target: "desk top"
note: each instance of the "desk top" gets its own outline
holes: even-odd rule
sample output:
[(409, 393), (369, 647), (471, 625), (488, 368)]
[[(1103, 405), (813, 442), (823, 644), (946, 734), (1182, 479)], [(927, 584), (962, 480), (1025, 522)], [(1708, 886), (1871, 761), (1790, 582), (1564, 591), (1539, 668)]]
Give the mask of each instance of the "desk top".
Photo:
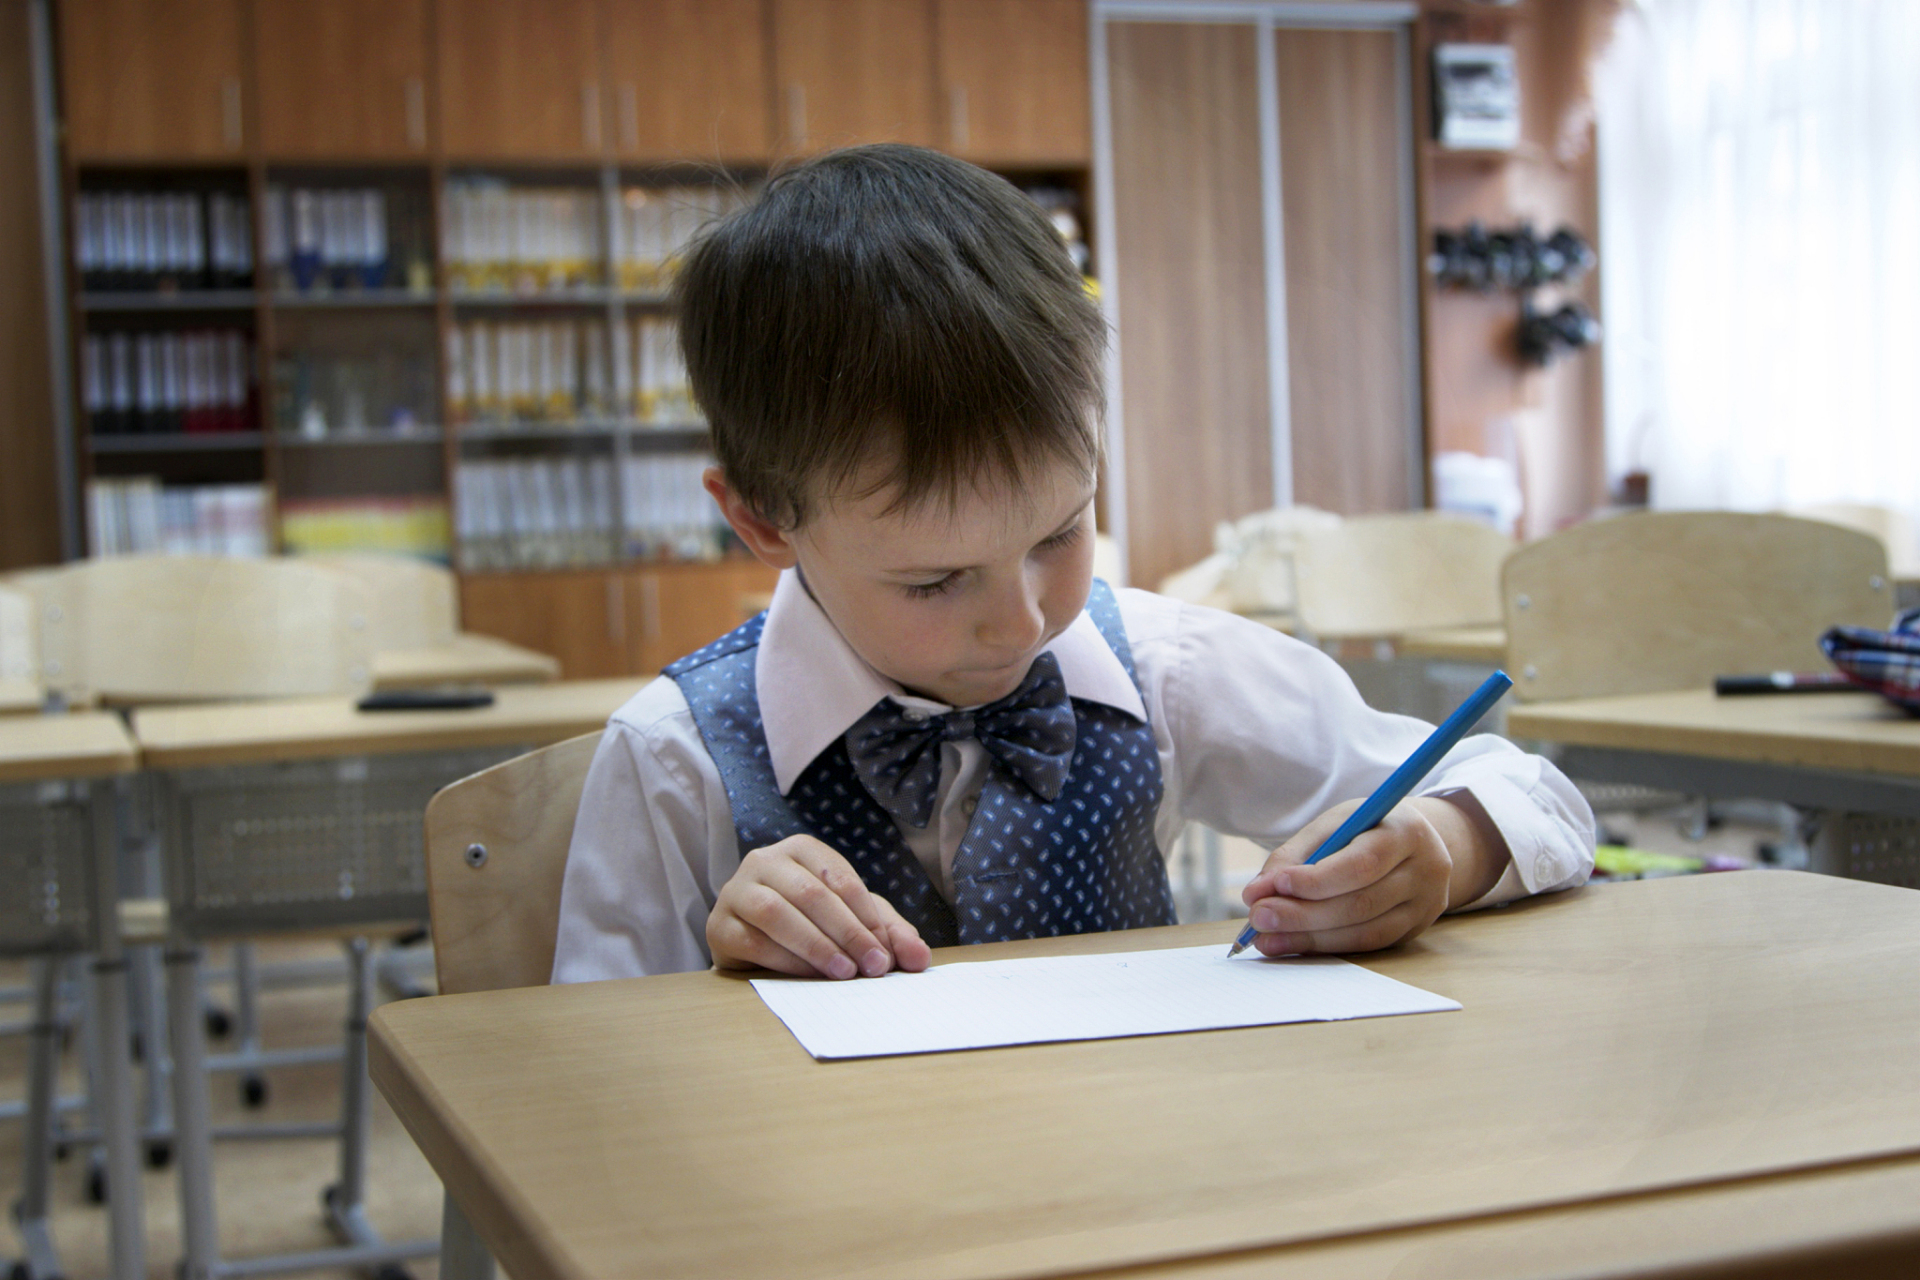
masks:
[(1920, 776), (1920, 718), (1908, 716), (1877, 695), (1865, 692), (1718, 697), (1708, 689), (1513, 705), (1508, 712), (1508, 735), (1585, 746), (1665, 753), (1841, 771)]
[(1507, 641), (1505, 627), (1497, 625), (1421, 629), (1407, 632), (1397, 639), (1398, 652), (1406, 655), (1498, 666), (1506, 661)]
[[(1283, 1258), (1314, 1276), (1394, 1275), (1423, 1235), (1463, 1254), (1420, 1275), (1486, 1278), (1541, 1274), (1521, 1248), (1505, 1270), (1472, 1237), (1498, 1213), (1522, 1223), (1598, 1211), (1586, 1234), (1625, 1264), (1826, 1239), (1835, 1228), (1787, 1194), (1715, 1236), (1715, 1197), (1813, 1176), (1784, 1170), (1868, 1171), (1871, 1195), (1843, 1179), (1807, 1201), (1913, 1226), (1912, 1189), (1920, 1184), (1920, 1097), (1911, 1077), (1920, 1019), (1920, 892), (1794, 873), (1751, 872), (1596, 887), (1445, 921), (1406, 949), (1366, 959), (1367, 967), (1463, 1001), (1459, 1013), (816, 1064), (741, 980), (710, 973), (410, 1001), (384, 1007), (373, 1018), (372, 1075), (507, 1270), (517, 1277), (709, 1276), (1008, 1277), (1148, 1265), (1128, 1275), (1272, 1275)], [(1215, 924), (937, 952), (936, 962), (1228, 941), (1235, 925)], [(1652, 1205), (1666, 1230), (1620, 1233), (1603, 1220)]]
[(0, 783), (103, 777), (135, 772), (139, 765), (138, 751), (117, 715), (105, 712), (77, 712), (63, 715), (19, 715), (0, 718)]
[(560, 664), (554, 657), (489, 636), (463, 632), (446, 644), (425, 648), (376, 652), (371, 663), (373, 687), (378, 690), (418, 688), (444, 684), (472, 684), (491, 685), (552, 682), (560, 677)]
[(365, 754), (386, 754), (494, 746), (543, 745), (603, 728), (609, 716), (647, 681), (621, 678), (505, 687), (496, 691), (493, 706), (461, 710), (360, 712), (349, 697), (327, 697), (150, 709), (135, 712), (134, 732), (148, 767), (167, 769), (270, 762)]
[(44, 701), (44, 692), (32, 682), (19, 679), (0, 678), (0, 714), (15, 714), (36, 713), (42, 708)]

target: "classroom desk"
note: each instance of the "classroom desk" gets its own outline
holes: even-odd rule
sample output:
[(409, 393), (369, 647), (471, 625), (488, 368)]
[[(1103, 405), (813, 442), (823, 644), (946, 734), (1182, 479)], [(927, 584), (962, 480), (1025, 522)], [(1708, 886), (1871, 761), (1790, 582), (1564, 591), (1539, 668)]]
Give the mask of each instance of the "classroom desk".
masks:
[[(1920, 892), (1788, 872), (1752, 872), (1599, 886), (1444, 921), (1406, 949), (1365, 959), (1368, 967), (1462, 1001), (1460, 1013), (829, 1063), (813, 1062), (741, 979), (709, 972), (579, 986), (520, 989), (388, 1004), (373, 1016), (371, 1074), (483, 1239), (516, 1280), (592, 1277), (994, 1277), (1080, 1275), (1538, 1280), (1545, 1276), (1678, 1275), (1672, 1268), (1797, 1255), (1807, 1276), (1883, 1248), (1920, 1266), (1920, 1097), (1912, 1075), (1920, 1024)], [(943, 950), (935, 962), (1228, 941), (1237, 923)]]
[(25, 714), (39, 712), (44, 704), (44, 692), (36, 685), (29, 681), (9, 678), (0, 678), (0, 715)]
[(553, 682), (560, 677), (560, 664), (554, 657), (490, 636), (462, 632), (446, 644), (418, 649), (378, 651), (373, 657), (371, 667), (374, 690), (409, 689), (451, 684), (497, 685)]
[(1505, 628), (1497, 625), (1422, 629), (1406, 632), (1396, 639), (1396, 650), (1404, 656), (1498, 667), (1506, 662), (1507, 640)]
[[(138, 770), (138, 752), (116, 715), (91, 712), (49, 716), (7, 716), (0, 722), (0, 954), (33, 956), (35, 1001), (28, 1095), (20, 1157), (25, 1165), (24, 1192), (14, 1211), (32, 1275), (62, 1273), (46, 1226), (59, 1032), (55, 1024), (59, 957), (91, 951), (94, 1010), (101, 1044), (123, 1050), (128, 1041), (126, 978), (118, 927), (117, 828), (112, 780)], [(129, 1063), (124, 1051), (107, 1051), (95, 1065), (95, 1121), (106, 1156), (113, 1276), (125, 1280), (144, 1277), (138, 1146)]]

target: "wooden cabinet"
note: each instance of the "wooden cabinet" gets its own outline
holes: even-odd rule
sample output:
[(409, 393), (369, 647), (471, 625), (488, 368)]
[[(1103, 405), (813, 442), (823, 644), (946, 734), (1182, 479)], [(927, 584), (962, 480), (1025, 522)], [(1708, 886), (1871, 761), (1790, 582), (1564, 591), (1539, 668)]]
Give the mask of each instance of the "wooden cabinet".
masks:
[(606, 0), (604, 11), (610, 137), (613, 153), (622, 160), (763, 163), (771, 152), (771, 113), (767, 32), (763, 0)]
[(752, 611), (742, 606), (744, 598), (771, 591), (777, 574), (755, 561), (729, 558), (715, 563), (659, 564), (616, 569), (469, 574), (461, 576), (461, 621), (464, 630), (498, 637), (549, 654), (560, 660), (563, 678), (574, 679), (651, 673), (737, 627)]
[(240, 0), (64, 0), (60, 7), (63, 96), (69, 153), (76, 161), (240, 159), (246, 142)]
[(950, 152), (983, 164), (1004, 167), (1080, 167), (1090, 164), (1088, 21), (1085, 0), (938, 0), (939, 85), (943, 143)]
[(426, 0), (255, 0), (253, 13), (259, 126), (263, 151), (275, 158), (405, 158), (423, 156), (429, 147), (428, 84), (430, 30)]
[(604, 152), (599, 0), (438, 0), (439, 116), (446, 155), (455, 160), (599, 160)]
[(943, 141), (934, 125), (933, 19), (927, 0), (774, 0), (773, 11), (776, 105), (783, 151), (805, 153), (858, 143), (897, 141), (937, 147)]

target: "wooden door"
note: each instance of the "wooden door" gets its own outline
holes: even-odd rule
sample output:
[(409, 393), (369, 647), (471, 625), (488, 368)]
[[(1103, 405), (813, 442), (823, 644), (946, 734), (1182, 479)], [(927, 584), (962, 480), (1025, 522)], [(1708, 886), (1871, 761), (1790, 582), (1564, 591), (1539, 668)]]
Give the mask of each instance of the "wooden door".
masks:
[(1087, 5), (1081, 0), (937, 0), (940, 104), (945, 149), (965, 158), (994, 167), (1083, 167), (1090, 163)]
[(1423, 504), (1423, 464), (1417, 413), (1417, 364), (1410, 182), (1402, 132), (1406, 102), (1391, 30), (1281, 30), (1275, 33), (1285, 264), (1293, 501), (1347, 514), (1402, 510)]
[(429, 31), (426, 0), (254, 0), (254, 38), (262, 148), (271, 159), (338, 158), (406, 158), (424, 155), (430, 143), (427, 94)]
[(629, 576), (629, 633), (633, 638), (633, 670), (651, 673), (736, 628), (757, 610), (747, 606), (747, 598), (771, 591), (778, 574), (754, 560), (729, 559), (715, 563), (669, 564), (634, 570)]
[(76, 161), (240, 159), (246, 141), (239, 0), (62, 0), (60, 18), (64, 110), (69, 152)]
[(613, 152), (623, 160), (681, 162), (764, 163), (771, 154), (771, 109), (766, 16), (763, 0), (607, 0), (604, 11)]
[(941, 140), (934, 126), (933, 18), (928, 0), (773, 0), (775, 87), (782, 150), (802, 153), (861, 143), (897, 141), (936, 147)]
[(632, 672), (628, 625), (627, 582), (621, 572), (606, 570), (468, 574), (461, 577), (461, 617), (464, 630), (497, 637), (553, 656), (560, 661), (563, 679), (621, 676)]
[(1115, 22), (1108, 27), (1118, 263), (1115, 283), (1130, 579), (1145, 588), (1210, 554), (1214, 525), (1274, 505), (1259, 127), (1257, 27), (1250, 24)]
[(600, 159), (604, 152), (599, 8), (598, 0), (438, 0), (439, 118), (445, 153), (454, 160), (505, 160)]

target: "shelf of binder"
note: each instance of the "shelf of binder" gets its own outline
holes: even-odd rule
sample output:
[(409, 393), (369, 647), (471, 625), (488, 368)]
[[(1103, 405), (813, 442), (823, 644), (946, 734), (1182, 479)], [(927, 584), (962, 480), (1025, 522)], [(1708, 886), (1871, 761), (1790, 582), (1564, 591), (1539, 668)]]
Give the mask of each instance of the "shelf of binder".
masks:
[(643, 422), (629, 419), (594, 419), (491, 424), (474, 422), (461, 426), (457, 437), (463, 441), (474, 442), (536, 440), (574, 437), (583, 438), (608, 438), (619, 436), (671, 439), (692, 446), (704, 446), (708, 430), (707, 424), (695, 417), (684, 420)]
[(276, 437), (281, 448), (311, 448), (383, 446), (438, 445), (444, 440), (444, 434), (439, 428), (415, 426), (397, 430), (338, 430), (319, 435), (304, 435), (296, 431), (282, 431)]

